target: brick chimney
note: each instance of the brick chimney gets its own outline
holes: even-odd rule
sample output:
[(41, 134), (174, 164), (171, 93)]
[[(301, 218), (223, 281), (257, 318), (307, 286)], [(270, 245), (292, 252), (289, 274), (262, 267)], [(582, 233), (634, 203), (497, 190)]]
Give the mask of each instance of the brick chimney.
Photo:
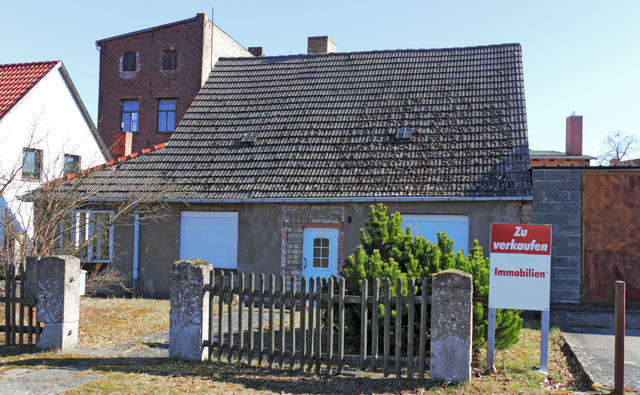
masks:
[(337, 52), (337, 48), (335, 43), (327, 36), (317, 36), (315, 37), (308, 37), (308, 54), (324, 54), (333, 53)]
[(115, 158), (131, 155), (132, 151), (132, 132), (119, 131), (114, 133), (114, 144), (112, 149), (112, 153)]
[(249, 47), (248, 50), (253, 56), (258, 57), (263, 56), (263, 47)]
[(574, 112), (572, 115), (566, 118), (566, 154), (569, 156), (578, 156), (582, 155), (582, 130), (583, 118), (581, 115), (577, 115), (576, 116)]

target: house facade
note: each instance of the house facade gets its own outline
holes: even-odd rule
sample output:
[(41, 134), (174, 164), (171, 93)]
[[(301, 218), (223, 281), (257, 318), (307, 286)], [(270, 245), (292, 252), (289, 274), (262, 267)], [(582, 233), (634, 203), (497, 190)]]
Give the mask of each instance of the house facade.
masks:
[(121, 131), (132, 132), (132, 151), (136, 152), (165, 142), (169, 139), (196, 95), (206, 80), (212, 67), (220, 56), (254, 56), (207, 18), (206, 14), (201, 13), (192, 18), (99, 40), (95, 43), (100, 52), (98, 130), (109, 148), (114, 147), (114, 135)]
[[(0, 65), (0, 190), (0, 207), (2, 211), (0, 232), (4, 233), (5, 226), (10, 223), (19, 233), (31, 231), (33, 210), (32, 203), (19, 201), (18, 197), (44, 182), (58, 178), (65, 174), (74, 173), (85, 167), (96, 165), (111, 158), (61, 60)], [(3, 242), (6, 251), (8, 246)]]
[(371, 206), (381, 202), (404, 216), (404, 226), (434, 242), (438, 231), (446, 231), (455, 241), (454, 249), (467, 250), (475, 238), (487, 249), (491, 222), (530, 222), (531, 185), (520, 45), (505, 44), (477, 47), (428, 50), (401, 50), (219, 59), (197, 97), (164, 147), (90, 172), (78, 192), (95, 198), (94, 209), (109, 210), (110, 205), (139, 198), (138, 190), (153, 198), (153, 207), (112, 225), (110, 266), (131, 275), (133, 288), (148, 296), (167, 296), (170, 265), (178, 259), (202, 258), (217, 268), (269, 274), (316, 276), (338, 274), (345, 258), (355, 250)]

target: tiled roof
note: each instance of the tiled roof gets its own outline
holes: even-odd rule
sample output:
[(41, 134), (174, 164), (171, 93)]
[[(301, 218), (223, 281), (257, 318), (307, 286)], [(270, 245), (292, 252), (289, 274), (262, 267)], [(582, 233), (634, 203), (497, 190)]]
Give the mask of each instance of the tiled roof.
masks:
[[(141, 190), (173, 199), (234, 200), (246, 199), (411, 197), (458, 198), (497, 198), (530, 196), (529, 156), (520, 44), (506, 44), (478, 47), (425, 50), (402, 50), (249, 58), (221, 58), (165, 148), (96, 172), (91, 176), (91, 194), (102, 199), (133, 198)], [(396, 132), (403, 127), (413, 128), (410, 139), (396, 139)], [(256, 132), (255, 142), (251, 144), (240, 142), (245, 132)]]
[(4, 116), (18, 101), (54, 67), (60, 62), (58, 61), (45, 61), (41, 62), (23, 63), (8, 64), (0, 65), (0, 118)]

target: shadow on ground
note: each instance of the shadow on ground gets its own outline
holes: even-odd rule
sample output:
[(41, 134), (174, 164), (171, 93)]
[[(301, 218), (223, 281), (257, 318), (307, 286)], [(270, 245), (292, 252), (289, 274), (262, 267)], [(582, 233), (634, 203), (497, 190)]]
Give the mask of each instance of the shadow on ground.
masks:
[(69, 356), (64, 354), (42, 357), (32, 354), (24, 355), (25, 359), (4, 362), (0, 362), (0, 371), (7, 367), (78, 367), (89, 368), (96, 373), (107, 373), (116, 372), (132, 374), (143, 374), (169, 378), (178, 377), (194, 377), (213, 382), (224, 382), (259, 391), (266, 391), (296, 393), (348, 393), (397, 392), (450, 386), (449, 383), (435, 382), (428, 380), (419, 380), (397, 379), (393, 376), (385, 377), (375, 374), (316, 375), (311, 373), (258, 367), (229, 363), (211, 362), (197, 363), (174, 359), (160, 358), (122, 358), (118, 357), (90, 358), (79, 356)]

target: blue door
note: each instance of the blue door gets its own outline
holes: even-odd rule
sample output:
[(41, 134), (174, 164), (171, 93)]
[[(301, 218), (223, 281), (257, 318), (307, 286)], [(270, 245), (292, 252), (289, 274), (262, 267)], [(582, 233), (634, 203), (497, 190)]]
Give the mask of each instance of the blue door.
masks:
[(303, 246), (302, 275), (307, 278), (314, 277), (320, 277), (327, 278), (333, 275), (337, 275), (338, 243), (338, 229), (334, 228), (314, 228), (306, 227), (303, 231)]

